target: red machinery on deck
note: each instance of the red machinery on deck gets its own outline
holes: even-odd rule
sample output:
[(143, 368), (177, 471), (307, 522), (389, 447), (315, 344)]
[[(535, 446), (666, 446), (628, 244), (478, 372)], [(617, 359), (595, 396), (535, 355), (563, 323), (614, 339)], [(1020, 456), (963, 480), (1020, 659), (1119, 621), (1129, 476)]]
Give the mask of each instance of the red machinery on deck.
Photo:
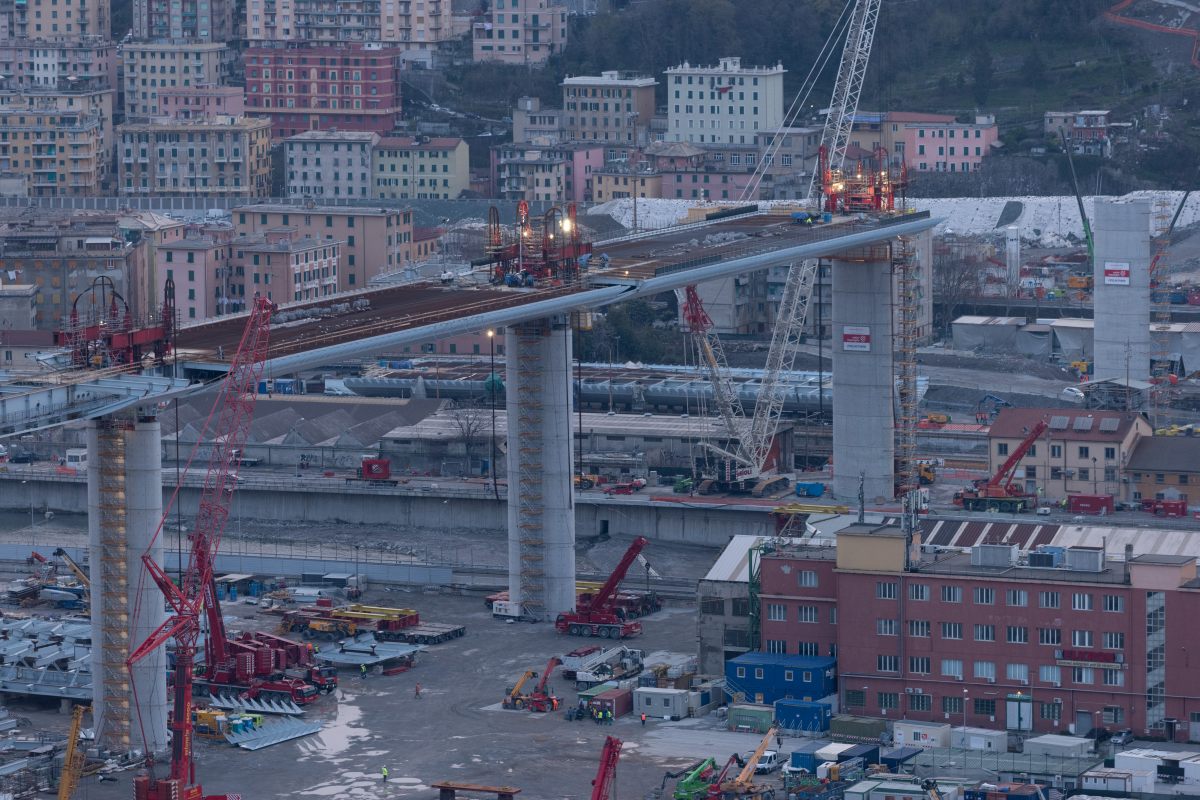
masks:
[(560, 699), (546, 691), (548, 681), (553, 670), (563, 662), (555, 656), (550, 658), (534, 690), (527, 699), (527, 707), (534, 712), (546, 712), (557, 710)]
[(643, 548), (650, 542), (644, 537), (636, 537), (606, 582), (587, 603), (580, 603), (576, 611), (559, 613), (554, 625), (559, 632), (577, 636), (598, 636), (604, 638), (623, 638), (641, 633), (642, 627), (639, 622), (626, 620), (613, 603), (619, 585)]
[(136, 325), (129, 305), (117, 291), (112, 279), (101, 275), (95, 279), (89, 289), (76, 296), (73, 302), (67, 328), (54, 333), (54, 345), (71, 349), (72, 366), (79, 368), (104, 368), (112, 366), (138, 365), (145, 355), (152, 355), (159, 365), (170, 352), (175, 313), (175, 286), (172, 278), (166, 279), (163, 302), (158, 316)]
[(822, 182), (823, 210), (833, 213), (877, 212), (894, 210), (896, 192), (902, 193), (907, 184), (906, 166), (902, 164), (898, 167), (892, 166), (886, 149), (880, 146), (874, 150), (870, 160), (859, 159), (853, 173), (847, 169), (833, 170), (830, 165), (827, 145), (821, 145), (818, 152), (818, 167)]
[(552, 207), (541, 217), (541, 226), (535, 227), (529, 215), (529, 204), (523, 200), (518, 203), (516, 233), (509, 241), (501, 224), (498, 209), (492, 207), (489, 212), (487, 256), (475, 262), (475, 266), (492, 265), (492, 282), (513, 287), (565, 283), (576, 279), (592, 251), (592, 243), (582, 240), (577, 222), (577, 211), (574, 203), (567, 204), (565, 212), (559, 207)]
[[(173, 638), (176, 646), (173, 674), (169, 776), (162, 778), (152, 775), (152, 764), (134, 779), (135, 800), (197, 800), (205, 796), (194, 775), (192, 715), (193, 670), (200, 630), (200, 618), (206, 603), (216, 598), (213, 588), (213, 559), (228, 519), (233, 493), (236, 488), (236, 459), (232, 454), (244, 446), (252, 418), (257, 388), (267, 350), (270, 322), (275, 306), (265, 298), (255, 296), (237, 352), (221, 385), (209, 419), (214, 426), (206, 431), (211, 451), (193, 530), (188, 564), (177, 584), (148, 551), (142, 557), (145, 570), (162, 592), (170, 611), (170, 617), (130, 654), (126, 664), (132, 667)], [(156, 539), (170, 513), (167, 509), (156, 533)], [(211, 795), (210, 800), (224, 800), (228, 795)]]

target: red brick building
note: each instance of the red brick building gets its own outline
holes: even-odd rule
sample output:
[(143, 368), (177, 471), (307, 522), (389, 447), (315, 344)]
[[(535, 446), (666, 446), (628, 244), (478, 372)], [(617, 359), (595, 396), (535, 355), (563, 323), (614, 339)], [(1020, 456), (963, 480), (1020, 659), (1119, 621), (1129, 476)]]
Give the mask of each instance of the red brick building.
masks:
[(401, 117), (400, 65), (402, 52), (399, 48), (364, 45), (314, 46), (289, 45), (285, 47), (253, 47), (245, 52), (246, 89), (246, 113), (271, 118), (273, 138), (280, 139), (307, 131), (331, 129), (374, 132), (383, 135), (393, 131)]
[(1200, 740), (1200, 611), (1200, 585), (1196, 557), (1146, 554), (1113, 560), (1098, 548), (1062, 548), (1024, 554), (1012, 545), (976, 545), (968, 555), (958, 548), (921, 548), (919, 532), (909, 544), (898, 528), (860, 524), (839, 531), (836, 546), (788, 545), (763, 555), (760, 574), (761, 649), (768, 652), (837, 656), (840, 698), (848, 713), (1013, 730), (1085, 734), (1097, 726)]

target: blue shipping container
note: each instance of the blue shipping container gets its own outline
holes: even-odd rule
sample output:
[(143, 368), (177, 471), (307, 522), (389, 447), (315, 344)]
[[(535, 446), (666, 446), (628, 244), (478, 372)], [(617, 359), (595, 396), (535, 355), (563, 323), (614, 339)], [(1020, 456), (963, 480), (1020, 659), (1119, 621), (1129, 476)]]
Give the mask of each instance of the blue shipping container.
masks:
[(791, 699), (780, 699), (775, 702), (775, 715), (776, 723), (783, 728), (790, 731), (801, 731), (812, 734), (821, 733), (828, 731), (832, 714), (832, 709), (830, 704)]
[(819, 740), (804, 743), (792, 751), (790, 764), (793, 769), (803, 769), (812, 774), (816, 774), (817, 762), (816, 752), (829, 745), (830, 741)]
[(862, 758), (864, 765), (868, 766), (872, 764), (880, 763), (880, 751), (879, 747), (874, 745), (861, 744), (850, 748), (838, 754), (837, 758), (838, 764), (856, 758)]
[(760, 704), (772, 704), (779, 699), (795, 699), (813, 702), (835, 693), (835, 675), (836, 659), (829, 657), (817, 657), (749, 652), (726, 662), (725, 673), (729, 693), (742, 693), (745, 701)]

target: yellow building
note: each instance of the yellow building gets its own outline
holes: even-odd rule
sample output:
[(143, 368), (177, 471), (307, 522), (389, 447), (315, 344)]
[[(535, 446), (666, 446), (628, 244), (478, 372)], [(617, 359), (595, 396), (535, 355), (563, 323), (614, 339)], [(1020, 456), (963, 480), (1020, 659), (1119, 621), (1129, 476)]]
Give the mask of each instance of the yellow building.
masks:
[(375, 145), (372, 156), (373, 193), (377, 199), (458, 199), (470, 186), (469, 147), (462, 138), (384, 137)]
[(641, 198), (661, 198), (662, 175), (656, 170), (651, 169), (632, 171), (618, 165), (605, 167), (593, 174), (593, 197), (596, 203), (602, 203), (614, 199), (634, 197)]
[(98, 195), (106, 173), (106, 162), (102, 120), (99, 114), (30, 105), (29, 101), (13, 98), (11, 103), (0, 105), (0, 172), (24, 176), (27, 181), (29, 195), (35, 197)]
[(247, 117), (225, 117), (219, 115), (203, 119), (176, 119), (160, 118), (118, 126), (118, 184), (120, 195), (165, 196), (235, 196), (264, 197), (270, 194), (270, 122), (267, 118)]

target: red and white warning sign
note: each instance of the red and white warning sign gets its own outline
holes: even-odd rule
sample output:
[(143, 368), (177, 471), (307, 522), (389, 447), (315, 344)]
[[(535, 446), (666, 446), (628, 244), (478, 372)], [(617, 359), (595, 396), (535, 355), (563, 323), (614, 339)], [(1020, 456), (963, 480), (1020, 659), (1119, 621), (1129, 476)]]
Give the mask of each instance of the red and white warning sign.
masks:
[(869, 326), (855, 326), (847, 325), (843, 327), (842, 337), (843, 351), (869, 352), (871, 349), (871, 334)]
[(1126, 286), (1130, 285), (1130, 264), (1126, 262), (1105, 261), (1104, 264), (1104, 285), (1122, 285)]

